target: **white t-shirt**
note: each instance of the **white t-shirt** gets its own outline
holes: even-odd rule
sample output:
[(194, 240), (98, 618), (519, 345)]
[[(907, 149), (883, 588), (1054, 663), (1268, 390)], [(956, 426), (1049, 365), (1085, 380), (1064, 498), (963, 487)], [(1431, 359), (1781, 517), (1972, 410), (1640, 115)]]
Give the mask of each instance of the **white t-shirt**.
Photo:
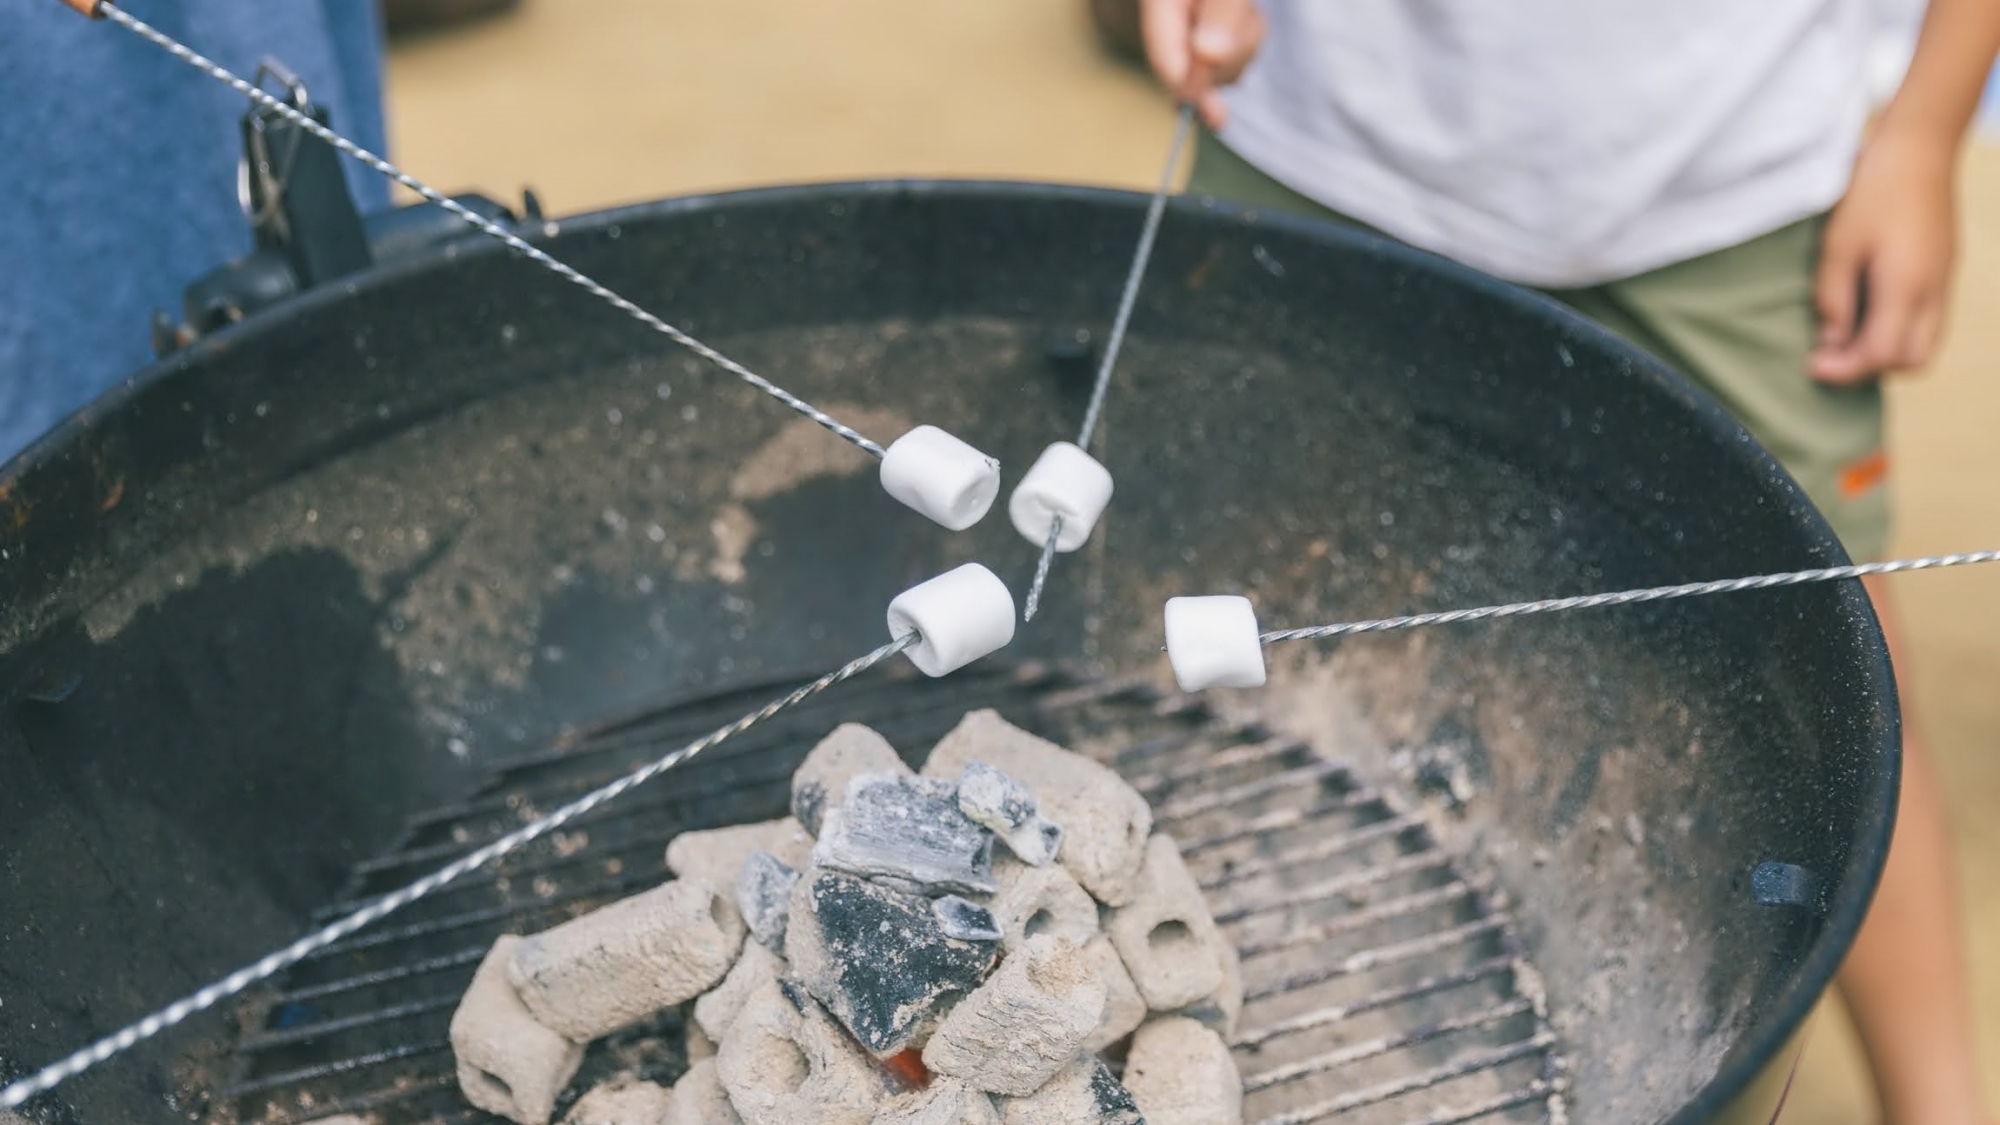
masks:
[(1225, 94), (1230, 113), (1220, 139), (1237, 153), (1296, 191), (1407, 241), (1517, 282), (1550, 287), (1587, 285), (1625, 277), (1741, 242), (1829, 208), (1845, 190), (1868, 109), (1869, 0), (1265, 0), (1271, 31), (1242, 81)]

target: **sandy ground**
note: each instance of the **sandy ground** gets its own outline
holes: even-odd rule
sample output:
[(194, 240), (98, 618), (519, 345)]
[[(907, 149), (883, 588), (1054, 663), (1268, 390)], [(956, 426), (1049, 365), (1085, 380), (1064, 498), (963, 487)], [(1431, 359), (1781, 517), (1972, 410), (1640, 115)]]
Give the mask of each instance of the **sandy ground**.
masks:
[[(390, 62), (391, 123), (396, 155), (419, 175), (448, 188), (477, 187), (505, 196), (531, 185), (555, 214), (705, 190), (774, 183), (897, 175), (984, 176), (1149, 187), (1171, 129), (1171, 108), (1140, 73), (1102, 57), (1091, 40), (1080, 0), (846, 0), (832, 5), (785, 0), (528, 0), (520, 11), (478, 26), (398, 44)], [(1933, 371), (1896, 382), (1892, 403), (1900, 552), (1929, 553), (2000, 545), (2000, 475), (1990, 465), (2000, 411), (2000, 320), (1988, 313), (2000, 299), (2000, 148), (1977, 148), (1964, 169), (1965, 245), (1951, 336)], [(2000, 1105), (2000, 817), (2000, 690), (2000, 571), (1975, 569), (1901, 578), (1899, 591), (1917, 658), (1907, 702), (1938, 752), (1955, 816), (1990, 1105)], [(1846, 1021), (1832, 1004), (1821, 1016), (1787, 1120), (1802, 1125), (1870, 1125), (1873, 1100)]]

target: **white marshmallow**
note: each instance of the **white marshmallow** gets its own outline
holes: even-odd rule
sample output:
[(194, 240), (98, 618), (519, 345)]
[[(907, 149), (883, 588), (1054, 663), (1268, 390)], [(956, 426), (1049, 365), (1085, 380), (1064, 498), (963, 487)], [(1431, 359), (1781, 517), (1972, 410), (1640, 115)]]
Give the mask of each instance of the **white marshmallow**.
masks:
[(1024, 476), (1010, 498), (1009, 514), (1015, 528), (1036, 547), (1045, 545), (1054, 519), (1060, 515), (1063, 525), (1056, 542), (1057, 552), (1070, 552), (1079, 548), (1087, 539), (1113, 494), (1113, 479), (1107, 470), (1081, 448), (1066, 441), (1049, 445)]
[(880, 481), (889, 495), (950, 530), (963, 530), (979, 522), (989, 509), (1000, 488), (1000, 463), (939, 427), (920, 424), (889, 445), (880, 464)]
[(1169, 659), (1181, 690), (1191, 692), (1211, 687), (1261, 687), (1266, 681), (1266, 671), (1255, 612), (1247, 598), (1238, 596), (1172, 597), (1165, 604), (1165, 633)]
[(891, 638), (900, 638), (914, 629), (920, 636), (919, 642), (905, 651), (913, 663), (928, 676), (940, 677), (1006, 646), (1014, 638), (1015, 603), (1005, 584), (989, 569), (977, 563), (968, 563), (903, 592), (891, 602), (886, 617)]

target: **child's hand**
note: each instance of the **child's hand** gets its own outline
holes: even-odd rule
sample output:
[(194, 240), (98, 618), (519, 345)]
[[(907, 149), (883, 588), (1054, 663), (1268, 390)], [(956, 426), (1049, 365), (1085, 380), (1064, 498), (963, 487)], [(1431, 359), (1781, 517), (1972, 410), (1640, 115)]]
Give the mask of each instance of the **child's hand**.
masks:
[(1216, 90), (1237, 80), (1257, 50), (1265, 31), (1265, 22), (1255, 0), (1143, 0), (1142, 27), (1148, 57), (1156, 74), (1179, 101), (1195, 104), (1204, 122), (1212, 129), (1221, 128), (1227, 112)]
[(1955, 246), (1953, 148), (1926, 135), (1896, 129), (1887, 119), (1861, 150), (1847, 194), (1834, 209), (1826, 229), (1816, 284), (1816, 302), (1821, 320), (1819, 343), (1808, 363), (1810, 377), (1827, 384), (1859, 383), (1885, 372), (1921, 366), (1929, 360), (1941, 334)]

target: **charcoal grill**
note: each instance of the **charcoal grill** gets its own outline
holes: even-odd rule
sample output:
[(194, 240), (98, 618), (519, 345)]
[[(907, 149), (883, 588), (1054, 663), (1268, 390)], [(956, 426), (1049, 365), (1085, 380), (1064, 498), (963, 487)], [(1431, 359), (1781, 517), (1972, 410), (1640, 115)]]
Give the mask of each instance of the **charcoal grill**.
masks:
[[(1042, 614), (1000, 661), (936, 683), (883, 669), (827, 692), (460, 885), (303, 963), (235, 1010), (198, 1019), (30, 1105), (34, 1120), (299, 1120), (353, 1106), (390, 1121), (474, 1120), (449, 1091), (443, 1030), (457, 991), (494, 933), (543, 926), (654, 881), (675, 831), (776, 815), (791, 766), (836, 721), (870, 721), (914, 757), (970, 707), (986, 706), (1116, 766), (1154, 801), (1244, 954), (1248, 1003), (1240, 1054), (1251, 1122), (1707, 1121), (1772, 1060), (1833, 974), (1878, 875), (1894, 799), (1896, 711), (1879, 631), (1857, 588), (1800, 588), (1275, 650), (1271, 688), (1199, 702), (1160, 691), (1159, 603), (1173, 593), (1248, 591), (1274, 621), (1328, 620), (1838, 563), (1840, 549), (1794, 485), (1718, 409), (1644, 357), (1541, 299), (1363, 234), (1184, 200), (1169, 210), (1099, 447), (1121, 490), (1095, 542), (1056, 573)], [(855, 457), (506, 253), (456, 244), (282, 304), (183, 349), (93, 406), (0, 473), (0, 984), (0, 1073), (17, 1075), (673, 745), (877, 644), (892, 594), (969, 557), (1024, 583), (1036, 554), (999, 521), (950, 537), (885, 499)], [(805, 395), (885, 432), (926, 420), (971, 436), (1016, 469), (1074, 424), (1091, 380), (1077, 343), (1105, 324), (1144, 202), (1122, 194), (1031, 186), (902, 183), (815, 187), (673, 201), (546, 225), (543, 245)], [(596, 1048), (586, 1068), (678, 1072), (672, 1019)]]

